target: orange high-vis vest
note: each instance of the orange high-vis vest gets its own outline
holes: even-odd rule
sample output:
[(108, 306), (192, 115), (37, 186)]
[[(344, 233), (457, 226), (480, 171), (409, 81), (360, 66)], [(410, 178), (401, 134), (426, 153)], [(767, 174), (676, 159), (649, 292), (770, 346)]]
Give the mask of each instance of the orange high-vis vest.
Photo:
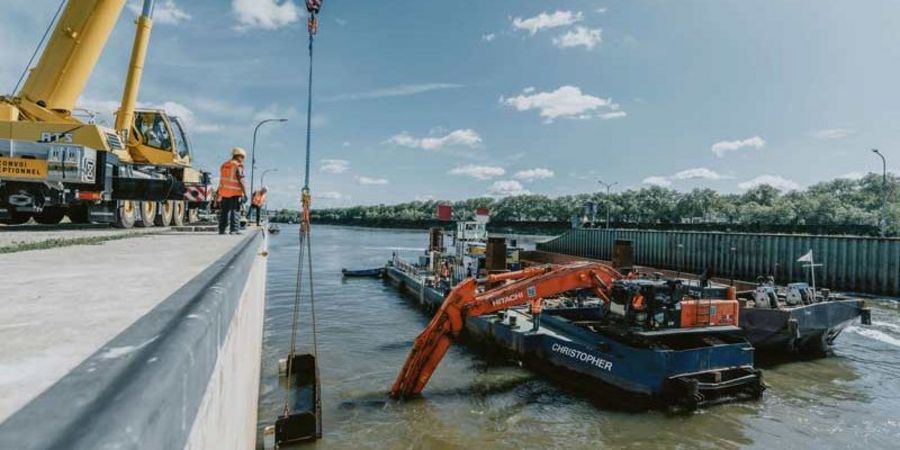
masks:
[(238, 171), (243, 165), (234, 159), (230, 159), (223, 164), (220, 169), (220, 180), (218, 192), (218, 199), (244, 196), (244, 193), (238, 178)]
[(261, 206), (265, 204), (267, 194), (261, 191), (257, 191), (253, 193), (252, 200), (252, 205), (261, 207)]

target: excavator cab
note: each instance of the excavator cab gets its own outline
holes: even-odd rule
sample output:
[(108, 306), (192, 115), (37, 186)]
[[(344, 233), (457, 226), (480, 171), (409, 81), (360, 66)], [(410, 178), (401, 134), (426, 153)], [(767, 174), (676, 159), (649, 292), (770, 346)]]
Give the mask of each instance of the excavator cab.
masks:
[(191, 153), (190, 142), (180, 119), (169, 115), (164, 111), (160, 110), (136, 110), (130, 142), (130, 153), (135, 162), (166, 166), (189, 166), (191, 162)]

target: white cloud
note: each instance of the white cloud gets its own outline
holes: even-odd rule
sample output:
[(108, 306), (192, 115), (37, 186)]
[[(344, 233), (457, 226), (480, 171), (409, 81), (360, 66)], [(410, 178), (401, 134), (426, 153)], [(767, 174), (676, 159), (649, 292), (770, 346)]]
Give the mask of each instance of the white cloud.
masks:
[(606, 7), (600, 7), (595, 9), (595, 11), (599, 14), (605, 14), (608, 10), (608, 8)]
[(482, 41), (487, 42), (491, 42), (496, 38), (496, 34), (492, 33), (487, 33), (489, 34), (483, 34), (482, 37)]
[(192, 109), (182, 104), (175, 102), (168, 101), (161, 104), (148, 103), (138, 102), (138, 108), (153, 109), (160, 109), (166, 111), (170, 117), (177, 117), (183, 121), (187, 129), (187, 133), (196, 133), (200, 134), (207, 133), (214, 133), (222, 131), (223, 127), (218, 124), (204, 122), (198, 119), (196, 115)]
[(101, 100), (89, 98), (80, 98), (77, 103), (77, 107), (87, 110), (94, 113), (105, 115), (114, 115), (118, 110), (121, 102), (113, 100)]
[(725, 177), (712, 170), (707, 168), (695, 168), (681, 171), (672, 176), (673, 179), (682, 180), (702, 179), (705, 180), (719, 180)]
[(389, 180), (382, 178), (377, 178), (362, 176), (357, 177), (357, 182), (361, 185), (385, 185), (389, 184)]
[(337, 174), (341, 174), (347, 172), (350, 168), (350, 162), (346, 160), (338, 159), (324, 159), (320, 161), (319, 171), (326, 173)]
[[(305, 123), (305, 113), (301, 116), (297, 108), (293, 106), (284, 107), (276, 103), (274, 103), (253, 112), (252, 121), (257, 122), (269, 119), (274, 119), (282, 118), (290, 120), (294, 120), (302, 116)], [(312, 118), (313, 128), (324, 125), (325, 117), (314, 113)], [(279, 125), (270, 123), (263, 128), (267, 128)]]
[(681, 171), (669, 176), (651, 176), (642, 180), (642, 184), (657, 185), (655, 186), (667, 187), (672, 186), (673, 181), (692, 180), (700, 179), (703, 180), (718, 180), (726, 178), (726, 177), (708, 168), (695, 168)]
[(482, 180), (492, 179), (491, 178), (505, 175), (506, 172), (504, 168), (500, 167), (487, 166), (467, 165), (454, 168), (447, 173), (457, 176), (466, 176)]
[[(135, 108), (144, 109), (164, 110), (170, 117), (176, 117), (182, 120), (189, 134), (199, 134), (222, 132), (224, 128), (221, 124), (207, 122), (199, 119), (193, 109), (183, 104), (176, 102), (168, 101), (163, 103), (143, 102), (138, 102)], [(115, 118), (115, 113), (119, 110), (120, 102), (112, 100), (99, 100), (88, 98), (82, 98), (77, 102), (77, 107), (88, 111), (96, 115), (97, 123), (113, 126)]]
[(497, 197), (503, 197), (521, 195), (530, 193), (525, 189), (520, 182), (513, 180), (500, 180), (502, 181), (497, 181), (492, 184), (488, 191), (489, 195)]
[(418, 148), (426, 150), (437, 150), (451, 146), (463, 146), (473, 148), (482, 143), (482, 140), (478, 133), (471, 129), (460, 129), (451, 132), (445, 136), (435, 137), (417, 138), (405, 132), (401, 133), (390, 138), (387, 142), (394, 145), (412, 148)]
[(555, 173), (551, 170), (544, 168), (535, 168), (517, 172), (514, 176), (516, 178), (528, 182), (540, 179), (545, 179), (554, 177)]
[(364, 92), (341, 94), (327, 99), (327, 101), (339, 101), (382, 98), (408, 96), (415, 95), (440, 90), (461, 88), (465, 85), (449, 83), (424, 83), (422, 84), (412, 84), (387, 87)]
[(711, 148), (712, 152), (722, 158), (726, 153), (739, 150), (743, 148), (754, 148), (758, 149), (765, 146), (765, 140), (758, 136), (753, 137), (741, 140), (727, 141), (721, 141), (714, 144)]
[(600, 118), (604, 120), (608, 120), (613, 119), (626, 117), (627, 113), (623, 111), (615, 111), (611, 112), (600, 114)]
[(551, 14), (543, 12), (534, 17), (523, 19), (518, 17), (513, 19), (513, 27), (517, 29), (529, 31), (533, 35), (542, 29), (546, 29), (571, 25), (583, 19), (582, 12), (573, 13), (570, 11), (557, 11)]
[(585, 27), (579, 26), (554, 39), (552, 43), (561, 48), (568, 48), (582, 46), (589, 50), (593, 49), (594, 47), (602, 42), (602, 29), (598, 28), (593, 29), (589, 29)]
[(551, 123), (558, 118), (570, 118), (585, 119), (593, 117), (598, 110), (602, 108), (611, 110), (604, 113), (599, 113), (600, 118), (610, 118), (623, 117), (625, 113), (618, 110), (619, 106), (608, 99), (599, 98), (583, 93), (578, 87), (565, 85), (552, 92), (541, 92), (535, 93), (527, 89), (520, 95), (509, 98), (501, 97), (500, 103), (513, 107), (519, 111), (525, 111), (536, 109), (540, 111), (540, 116), (544, 118), (546, 123)]
[(799, 184), (791, 180), (789, 180), (779, 176), (765, 174), (738, 184), (738, 187), (743, 190), (747, 190), (755, 188), (762, 185), (768, 185), (783, 191), (787, 191), (796, 190), (800, 188)]
[(657, 176), (651, 176), (642, 180), (642, 183), (652, 185), (663, 187), (667, 187), (672, 185), (672, 183), (667, 177)]
[(346, 147), (350, 147), (351, 145), (352, 144), (348, 141), (344, 141), (346, 142), (343, 142), (342, 146), (346, 148)]
[(343, 26), (347, 25), (348, 23), (348, 21), (344, 19), (340, 18), (335, 18), (335, 21), (338, 25)]
[(341, 193), (336, 191), (328, 191), (324, 192), (319, 192), (315, 193), (315, 197), (319, 199), (326, 200), (340, 200), (348, 197)]
[(825, 129), (814, 132), (814, 136), (818, 139), (825, 140), (842, 139), (847, 137), (855, 133), (855, 130), (850, 129), (838, 128), (832, 129)]
[(855, 180), (859, 180), (865, 177), (865, 174), (861, 172), (854, 171), (842, 175), (837, 177), (837, 178), (842, 179)]
[[(154, 24), (177, 25), (183, 21), (191, 20), (192, 16), (177, 6), (174, 0), (167, 0), (162, 2), (158, 2), (155, 6), (153, 17)], [(142, 2), (137, 1), (133, 1), (127, 5), (131, 11), (136, 15), (140, 15), (142, 11)]]
[(299, 21), (302, 16), (302, 10), (291, 0), (232, 0), (232, 11), (238, 21), (237, 29), (243, 31), (254, 29), (274, 30)]

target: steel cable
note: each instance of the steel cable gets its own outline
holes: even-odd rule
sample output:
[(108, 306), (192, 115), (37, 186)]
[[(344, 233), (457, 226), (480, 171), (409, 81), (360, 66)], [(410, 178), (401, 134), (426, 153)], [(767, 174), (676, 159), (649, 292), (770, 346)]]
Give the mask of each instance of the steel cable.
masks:
[[(293, 372), (293, 362), (299, 330), (299, 314), (302, 295), (304, 252), (306, 257), (310, 307), (310, 324), (312, 335), (312, 351), (315, 363), (316, 378), (318, 379), (318, 346), (315, 307), (315, 298), (313, 284), (313, 263), (311, 243), (310, 216), (310, 210), (311, 198), (309, 186), (310, 177), (311, 143), (312, 89), (313, 77), (313, 50), (314, 36), (317, 29), (317, 18), (318, 8), (314, 11), (310, 9), (309, 28), (309, 65), (306, 144), (305, 161), (304, 186), (301, 193), (303, 214), (301, 222), (299, 255), (295, 291), (290, 350), (287, 363), (287, 378), (290, 382)], [(286, 389), (285, 393), (284, 414), (288, 415), (290, 411), (289, 403), (290, 397), (290, 389)], [(318, 412), (318, 404), (314, 406)]]
[(47, 27), (39, 43), (17, 82), (11, 95), (15, 96), (17, 93), (22, 82), (28, 73), (34, 61), (44, 44), (54, 24), (57, 20), (62, 10), (66, 3), (66, 0), (62, 0), (56, 12)]

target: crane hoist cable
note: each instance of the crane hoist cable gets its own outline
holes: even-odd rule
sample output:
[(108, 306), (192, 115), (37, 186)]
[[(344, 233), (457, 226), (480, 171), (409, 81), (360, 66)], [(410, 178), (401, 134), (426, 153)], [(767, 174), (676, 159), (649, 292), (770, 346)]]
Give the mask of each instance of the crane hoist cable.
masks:
[(33, 63), (48, 37), (65, 5), (67, 0), (61, 0), (59, 7), (48, 25), (39, 43), (26, 66), (22, 72), (13, 90), (9, 95), (16, 96), (21, 85), (31, 68)]
[[(306, 4), (309, 15), (308, 24), (309, 43), (308, 44), (309, 61), (307, 123), (304, 183), (301, 193), (301, 202), (302, 212), (300, 232), (300, 242), (297, 269), (290, 350), (287, 361), (287, 379), (290, 380), (293, 374), (293, 363), (296, 350), (303, 282), (303, 268), (305, 262), (307, 266), (307, 271), (310, 306), (310, 321), (312, 337), (312, 351), (315, 362), (316, 379), (318, 379), (318, 350), (315, 299), (313, 283), (313, 263), (311, 241), (310, 210), (312, 197), (310, 187), (311, 133), (313, 68), (313, 52), (315, 37), (318, 30), (318, 15), (324, 0), (306, 0)], [(290, 413), (289, 399), (291, 390), (285, 390), (284, 412), (285, 416)]]

